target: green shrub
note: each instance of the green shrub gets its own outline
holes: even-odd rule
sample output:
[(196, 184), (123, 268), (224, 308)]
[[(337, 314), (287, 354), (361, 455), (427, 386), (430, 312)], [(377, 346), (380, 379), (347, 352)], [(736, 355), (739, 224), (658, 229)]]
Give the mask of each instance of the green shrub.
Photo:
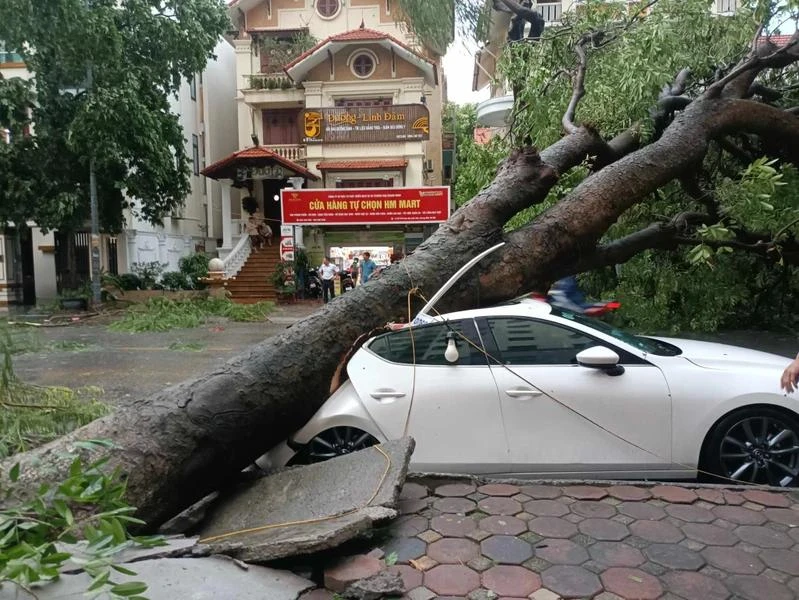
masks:
[(183, 272), (177, 271), (165, 272), (161, 277), (160, 284), (165, 290), (175, 291), (180, 290), (187, 290), (192, 289), (192, 284), (189, 278)]
[(210, 257), (204, 253), (198, 252), (180, 259), (179, 264), (180, 272), (187, 276), (193, 289), (204, 289), (207, 285), (200, 280), (208, 276), (208, 268)]
[(124, 291), (128, 291), (141, 289), (143, 285), (140, 277), (133, 273), (124, 273), (126, 274), (119, 275), (118, 278), (120, 285), (119, 287)]
[(141, 287), (143, 289), (155, 289), (157, 281), (167, 265), (156, 261), (141, 263), (132, 263), (131, 268), (132, 272), (140, 279)]

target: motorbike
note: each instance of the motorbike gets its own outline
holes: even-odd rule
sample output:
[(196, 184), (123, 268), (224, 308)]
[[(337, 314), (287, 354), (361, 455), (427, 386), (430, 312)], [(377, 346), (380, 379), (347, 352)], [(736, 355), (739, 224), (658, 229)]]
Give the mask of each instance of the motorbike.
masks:
[(531, 297), (548, 302), (553, 306), (588, 316), (595, 317), (617, 310), (621, 307), (621, 303), (616, 301), (586, 302), (573, 277), (569, 277), (559, 281), (550, 289), (546, 295), (536, 294), (531, 294)]
[(342, 294), (346, 292), (351, 291), (355, 288), (355, 284), (350, 272), (351, 271), (341, 271), (339, 274)]
[(316, 269), (309, 269), (305, 278), (305, 297), (315, 299), (321, 298), (322, 293), (322, 287), (321, 280)]

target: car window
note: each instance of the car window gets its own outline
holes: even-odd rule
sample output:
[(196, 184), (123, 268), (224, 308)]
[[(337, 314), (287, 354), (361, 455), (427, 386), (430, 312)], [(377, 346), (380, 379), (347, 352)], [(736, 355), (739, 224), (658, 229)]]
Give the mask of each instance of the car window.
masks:
[(504, 364), (552, 365), (565, 364), (577, 364), (576, 354), (587, 348), (598, 345), (596, 340), (580, 332), (557, 325), (531, 319), (505, 318), (487, 318), (487, 324), (496, 344), (498, 359)]
[(636, 348), (645, 352), (660, 356), (677, 356), (682, 353), (681, 349), (674, 345), (664, 341), (642, 336), (634, 335), (623, 330), (612, 326), (600, 320), (559, 308), (553, 306), (551, 314), (568, 320), (577, 322), (611, 336)]
[(415, 351), (415, 365), (451, 365), (443, 356), (447, 346), (447, 333), (451, 331), (456, 333), (455, 341), (459, 356), (458, 365), (488, 364), (484, 354), (480, 349), (473, 321), (467, 320), (442, 323), (433, 323), (384, 334), (375, 338), (369, 343), (368, 348), (377, 355), (391, 362), (407, 364), (414, 364), (414, 349)]

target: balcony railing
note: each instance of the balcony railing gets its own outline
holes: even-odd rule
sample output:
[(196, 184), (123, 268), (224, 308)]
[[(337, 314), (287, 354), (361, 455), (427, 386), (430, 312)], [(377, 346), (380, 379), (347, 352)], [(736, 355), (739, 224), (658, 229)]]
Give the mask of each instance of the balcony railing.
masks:
[(738, 0), (716, 0), (716, 11), (721, 14), (728, 14), (735, 13), (738, 7)]
[(304, 162), (306, 159), (306, 149), (304, 145), (297, 145), (294, 144), (290, 145), (265, 145), (266, 148), (284, 158), (293, 162)]
[(543, 16), (545, 23), (558, 23), (561, 21), (562, 13), (562, 2), (542, 3), (540, 2), (536, 4), (536, 10)]
[(0, 47), (0, 64), (11, 64), (22, 63), (24, 59), (20, 54), (13, 52), (9, 52), (3, 51)]
[(296, 89), (295, 85), (289, 77), (283, 73), (264, 73), (260, 74), (244, 75), (244, 84), (243, 89), (252, 90), (283, 90)]

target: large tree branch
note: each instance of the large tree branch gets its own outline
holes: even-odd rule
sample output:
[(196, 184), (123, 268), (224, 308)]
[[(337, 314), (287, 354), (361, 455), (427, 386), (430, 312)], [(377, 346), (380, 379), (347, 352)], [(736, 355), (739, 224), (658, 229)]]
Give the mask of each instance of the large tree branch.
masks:
[[(507, 235), (508, 244), (501, 250), (500, 265), (482, 274), (481, 281), (485, 303), (521, 294), (548, 284), (551, 278), (566, 274), (596, 251), (597, 240), (623, 213), (658, 189), (701, 163), (712, 140), (737, 132), (768, 136), (784, 146), (789, 159), (799, 165), (799, 119), (780, 109), (749, 100), (717, 99), (697, 99), (678, 115), (660, 139), (606, 167), (585, 180), (559, 203), (526, 226)], [(523, 271), (514, 265), (528, 265)]]
[(580, 272), (617, 264), (623, 264), (644, 250), (653, 249), (671, 249), (676, 247), (679, 233), (684, 232), (691, 226), (714, 222), (711, 216), (698, 213), (683, 213), (666, 222), (653, 223), (643, 229), (603, 245), (597, 247), (595, 251), (574, 265), (575, 272)]
[(574, 76), (573, 85), (573, 91), (567, 108), (562, 118), (562, 125), (565, 131), (570, 134), (576, 132), (578, 127), (575, 123), (576, 107), (585, 94), (584, 84), (587, 67), (587, 58), (585, 46), (591, 39), (585, 35), (575, 44), (574, 51), (578, 58), (577, 70)]

